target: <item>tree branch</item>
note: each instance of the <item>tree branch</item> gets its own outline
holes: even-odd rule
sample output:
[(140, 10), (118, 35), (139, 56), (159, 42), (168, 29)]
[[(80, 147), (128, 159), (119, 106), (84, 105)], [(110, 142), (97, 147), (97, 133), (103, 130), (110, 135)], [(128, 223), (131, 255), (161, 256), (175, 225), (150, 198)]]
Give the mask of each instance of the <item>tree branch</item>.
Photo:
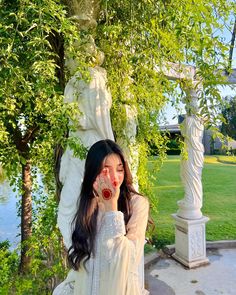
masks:
[(28, 129), (26, 133), (22, 139), (22, 143), (26, 143), (25, 144), (29, 143), (29, 142), (34, 140), (36, 132), (39, 130), (39, 126), (35, 125)]

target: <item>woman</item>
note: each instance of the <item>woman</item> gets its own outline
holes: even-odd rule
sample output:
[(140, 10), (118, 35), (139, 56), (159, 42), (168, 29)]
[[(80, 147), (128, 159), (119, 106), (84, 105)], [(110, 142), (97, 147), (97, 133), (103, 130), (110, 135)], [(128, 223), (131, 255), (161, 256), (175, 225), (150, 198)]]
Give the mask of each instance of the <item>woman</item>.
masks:
[(132, 185), (132, 178), (127, 163), (119, 146), (111, 140), (101, 140), (94, 144), (90, 149), (88, 153), (85, 165), (85, 171), (81, 190), (79, 206), (73, 222), (72, 244), (68, 252), (69, 261), (73, 269), (68, 275), (67, 279), (54, 290), (54, 295), (62, 294), (95, 295), (141, 295), (149, 293), (143, 288), (143, 279), (140, 273), (140, 269), (142, 261), (145, 238), (145, 232), (148, 218), (149, 204), (146, 199), (135, 191)]

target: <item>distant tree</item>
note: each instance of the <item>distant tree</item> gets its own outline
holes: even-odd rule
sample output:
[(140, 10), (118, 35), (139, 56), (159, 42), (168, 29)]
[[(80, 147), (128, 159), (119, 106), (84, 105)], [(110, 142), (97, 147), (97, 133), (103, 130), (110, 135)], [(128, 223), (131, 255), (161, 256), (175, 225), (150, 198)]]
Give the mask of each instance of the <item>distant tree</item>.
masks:
[(76, 28), (66, 16), (66, 11), (59, 1), (46, 0), (38, 1), (27, 1), (23, 0), (9, 1), (0, 1), (0, 123), (0, 161), (5, 172), (11, 182), (18, 185), (18, 191), (22, 194), (21, 203), (21, 256), (20, 271), (26, 272), (30, 264), (30, 255), (26, 255), (30, 247), (29, 240), (32, 234), (32, 192), (34, 182), (38, 169), (53, 182), (53, 151), (58, 144), (63, 144), (64, 136), (67, 131), (68, 119), (73, 112), (73, 107), (63, 102), (63, 95), (66, 76), (64, 65), (64, 47), (66, 47), (68, 56), (73, 54), (74, 58), (78, 60), (78, 66), (82, 64), (82, 56), (74, 46), (75, 39), (79, 43), (80, 37)]
[(236, 140), (236, 97), (231, 97), (227, 99), (227, 102), (225, 106), (223, 107), (222, 112), (222, 116), (223, 116), (225, 120), (226, 121), (222, 123), (221, 132), (225, 135), (227, 135), (231, 137)]

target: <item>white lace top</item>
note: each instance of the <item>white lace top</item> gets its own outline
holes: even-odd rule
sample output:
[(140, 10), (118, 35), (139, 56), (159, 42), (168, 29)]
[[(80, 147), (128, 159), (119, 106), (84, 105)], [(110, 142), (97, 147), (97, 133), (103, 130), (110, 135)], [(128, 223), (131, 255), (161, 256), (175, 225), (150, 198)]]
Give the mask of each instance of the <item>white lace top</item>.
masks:
[(54, 290), (53, 295), (108, 295), (145, 295), (150, 293), (144, 289), (144, 275), (143, 254), (145, 239), (145, 233), (148, 219), (149, 203), (144, 197), (137, 195), (133, 195), (131, 199), (132, 215), (125, 229), (124, 217), (122, 212), (118, 211), (105, 212), (99, 211), (97, 224), (98, 224), (96, 240), (95, 253), (94, 257), (90, 258), (86, 265), (88, 272), (83, 267), (78, 271), (71, 270), (68, 274), (67, 278)]

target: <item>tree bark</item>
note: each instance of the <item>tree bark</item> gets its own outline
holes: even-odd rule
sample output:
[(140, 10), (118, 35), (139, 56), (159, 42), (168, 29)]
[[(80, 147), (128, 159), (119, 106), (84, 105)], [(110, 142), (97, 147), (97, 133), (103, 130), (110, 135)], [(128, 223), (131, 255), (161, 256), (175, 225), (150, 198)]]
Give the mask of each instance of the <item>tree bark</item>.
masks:
[(24, 273), (28, 270), (30, 266), (31, 258), (28, 252), (30, 247), (29, 246), (29, 240), (32, 234), (32, 193), (31, 195), (32, 188), (31, 169), (31, 165), (29, 159), (28, 161), (27, 159), (26, 164), (22, 164), (22, 193), (21, 216), (21, 255), (20, 268), (20, 272)]
[[(63, 149), (61, 145), (57, 145), (55, 148), (54, 153), (54, 174), (56, 182), (56, 200), (58, 203), (59, 204), (62, 187), (62, 184), (59, 177), (60, 169), (61, 158), (63, 154)], [(67, 136), (64, 137), (68, 137), (68, 134)]]
[(230, 70), (232, 66), (233, 54), (235, 42), (236, 32), (236, 18), (235, 16), (234, 27), (233, 25), (232, 35), (230, 43), (229, 58), (228, 62), (228, 66), (229, 70)]

